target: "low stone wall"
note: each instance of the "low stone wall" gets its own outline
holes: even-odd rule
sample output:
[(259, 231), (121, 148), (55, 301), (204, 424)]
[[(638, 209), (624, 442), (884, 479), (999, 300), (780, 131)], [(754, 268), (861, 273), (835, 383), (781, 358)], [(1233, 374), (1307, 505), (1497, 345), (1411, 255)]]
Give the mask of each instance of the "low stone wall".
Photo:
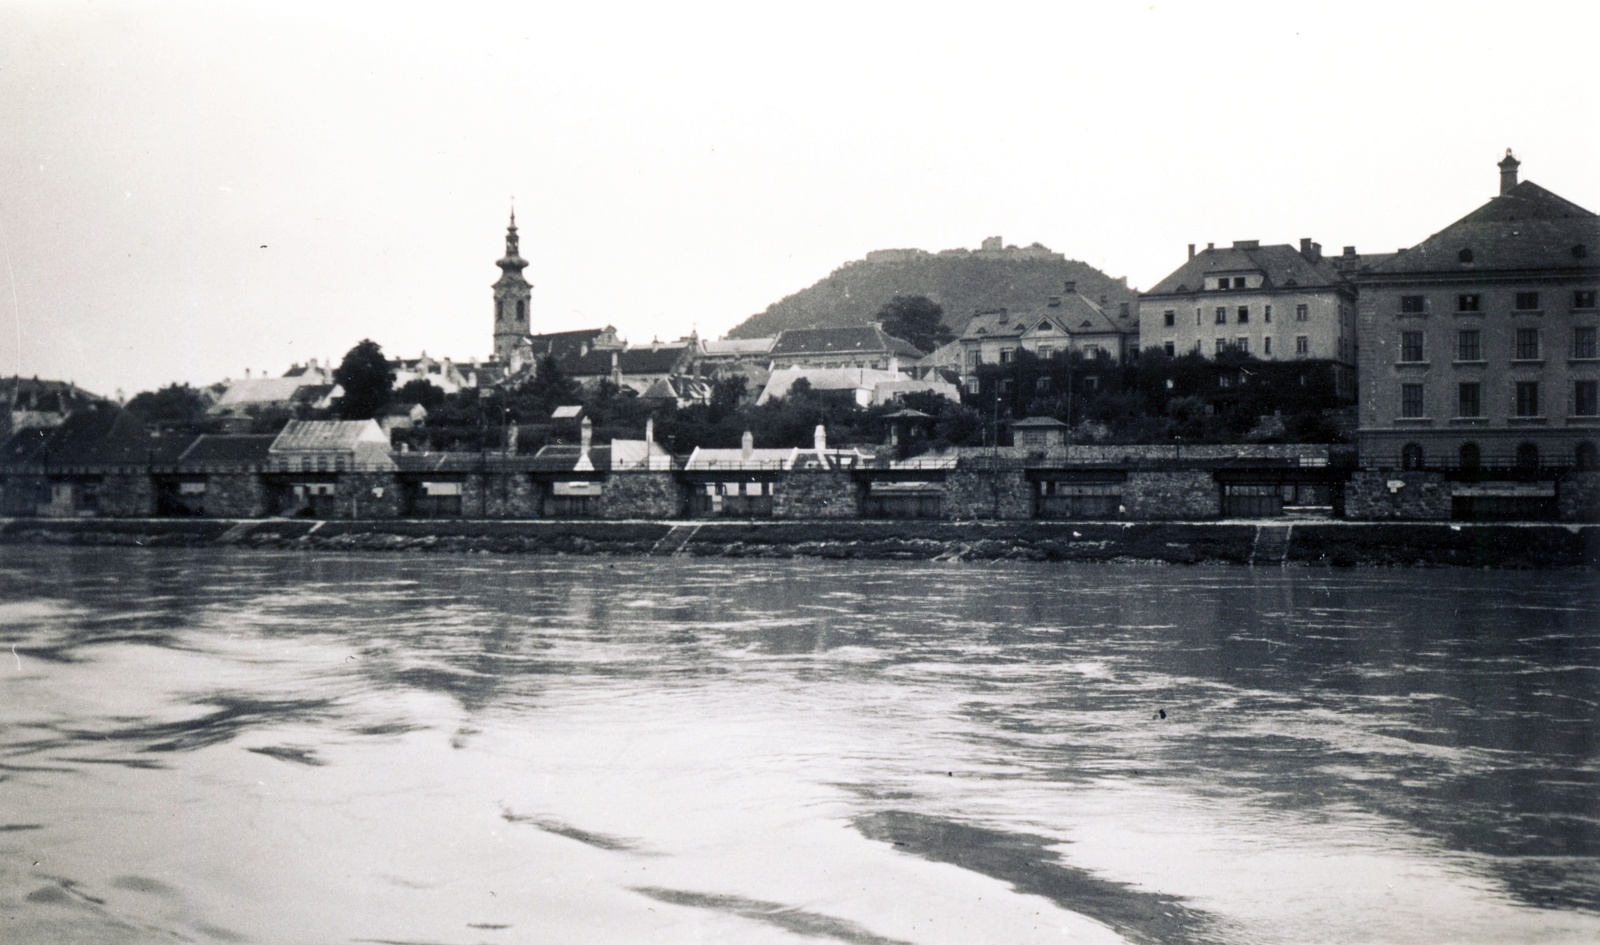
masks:
[(1008, 520), (1024, 520), (1033, 517), (1034, 487), (1021, 469), (983, 469), (957, 468), (947, 473), (943, 503), (943, 513), (946, 518), (958, 520), (983, 519)]
[(656, 471), (613, 472), (605, 482), (599, 505), (601, 518), (610, 519), (672, 519), (681, 517), (685, 512), (686, 498), (684, 490), (671, 473)]
[(1352, 475), (1345, 488), (1344, 514), (1348, 519), (1374, 521), (1399, 520), (1429, 521), (1450, 520), (1452, 490), (1441, 473), (1413, 471), (1377, 472), (1361, 471)]
[(1567, 522), (1600, 522), (1600, 471), (1570, 472), (1557, 485), (1558, 513), (1561, 520)]
[(272, 510), (268, 491), (263, 477), (257, 473), (215, 473), (206, 477), (206, 490), (203, 501), (203, 511), (206, 516), (225, 518), (246, 518), (259, 517), (270, 514)]
[(1221, 513), (1220, 487), (1211, 472), (1202, 470), (1142, 471), (1129, 471), (1122, 493), (1123, 516), (1129, 520), (1198, 519), (1219, 518)]
[(155, 491), (153, 478), (146, 473), (133, 474), (121, 473), (105, 474), (100, 480), (98, 501), (100, 514), (109, 517), (146, 517), (155, 513)]
[(833, 470), (798, 470), (788, 472), (776, 485), (773, 506), (773, 517), (781, 519), (854, 519), (860, 516), (860, 488), (847, 472)]
[(370, 519), (399, 518), (403, 507), (403, 495), (398, 477), (392, 473), (363, 473), (347, 472), (339, 476), (336, 486), (333, 519)]
[(526, 473), (516, 472), (471, 473), (464, 477), (462, 485), (462, 516), (467, 517), (504, 518), (532, 518), (541, 515), (541, 494), (537, 485)]

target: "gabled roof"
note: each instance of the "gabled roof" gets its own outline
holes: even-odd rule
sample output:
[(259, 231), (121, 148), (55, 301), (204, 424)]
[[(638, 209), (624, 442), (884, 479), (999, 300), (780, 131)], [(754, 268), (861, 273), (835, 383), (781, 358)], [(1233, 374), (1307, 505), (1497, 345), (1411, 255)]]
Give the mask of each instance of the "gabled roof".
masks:
[(301, 376), (236, 380), (229, 382), (226, 390), (218, 399), (213, 409), (224, 409), (252, 404), (286, 403), (292, 400), (299, 389), (321, 379)]
[[(577, 471), (584, 450), (578, 445), (548, 445), (541, 448), (535, 455), (530, 467), (533, 471), (552, 472)], [(608, 470), (611, 465), (611, 450), (609, 446), (593, 446), (587, 451), (591, 470)]]
[(769, 354), (776, 341), (775, 337), (748, 339), (725, 339), (702, 342), (703, 356), (710, 358), (724, 358), (751, 357)]
[(652, 348), (644, 347), (626, 349), (618, 353), (618, 367), (623, 375), (664, 374), (672, 373), (688, 354), (688, 347), (684, 345), (663, 345)]
[(1051, 316), (1036, 317), (1031, 313), (1014, 313), (1004, 310), (976, 313), (970, 320), (961, 338), (968, 341), (996, 338), (1018, 338), (1036, 327), (1041, 320), (1051, 321), (1061, 331), (1066, 332), (1066, 326)]
[(765, 404), (769, 399), (786, 397), (794, 384), (801, 379), (806, 380), (812, 389), (817, 391), (864, 390), (869, 391), (879, 384), (903, 379), (903, 375), (896, 371), (867, 368), (824, 368), (793, 366), (778, 369), (772, 372), (756, 401), (757, 405)]
[(1260, 272), (1266, 275), (1266, 289), (1291, 286), (1303, 289), (1333, 288), (1346, 282), (1328, 256), (1314, 261), (1289, 244), (1272, 244), (1267, 246), (1211, 248), (1201, 251), (1146, 292), (1147, 296), (1195, 293), (1203, 291), (1207, 274)]
[(910, 359), (920, 358), (923, 352), (903, 340), (889, 335), (876, 326), (850, 326), (846, 327), (801, 329), (786, 330), (780, 333), (770, 352), (772, 357), (799, 357), (807, 355), (824, 355), (889, 353)]
[(389, 437), (374, 420), (339, 421), (315, 421), (291, 420), (278, 435), (269, 448), (271, 453), (292, 452), (350, 452), (359, 449), (366, 451), (375, 446), (386, 452), (389, 444)]
[(1366, 270), (1373, 275), (1404, 273), (1470, 273), (1478, 271), (1565, 269), (1593, 269), (1600, 265), (1600, 216), (1558, 196), (1529, 181), (1523, 181), (1422, 242)]
[(222, 435), (208, 434), (198, 437), (182, 455), (178, 461), (180, 467), (249, 466), (265, 465), (269, 457), (269, 449), (275, 439), (276, 435)]

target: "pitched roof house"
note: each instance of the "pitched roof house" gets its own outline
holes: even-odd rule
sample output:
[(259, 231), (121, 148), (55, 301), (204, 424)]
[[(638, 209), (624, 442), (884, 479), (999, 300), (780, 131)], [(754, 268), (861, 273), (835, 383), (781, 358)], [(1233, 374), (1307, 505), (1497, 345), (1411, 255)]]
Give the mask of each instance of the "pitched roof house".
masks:
[(922, 357), (922, 352), (904, 340), (889, 335), (876, 325), (829, 328), (797, 329), (780, 332), (768, 355), (773, 366), (852, 367), (897, 371)]
[(274, 440), (268, 450), (270, 465), (275, 472), (331, 472), (349, 470), (393, 470), (395, 465), (390, 455), (390, 439), (375, 420), (347, 421), (313, 421), (291, 420)]

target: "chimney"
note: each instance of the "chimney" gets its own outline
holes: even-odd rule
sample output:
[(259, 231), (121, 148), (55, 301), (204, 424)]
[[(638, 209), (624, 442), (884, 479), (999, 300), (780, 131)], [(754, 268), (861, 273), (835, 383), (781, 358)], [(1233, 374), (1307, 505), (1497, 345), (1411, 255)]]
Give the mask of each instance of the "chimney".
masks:
[(741, 440), (741, 459), (748, 461), (753, 455), (753, 434), (747, 429), (743, 434)]
[(1050, 296), (1048, 300), (1048, 307), (1055, 308), (1061, 306), (1061, 296)]
[(827, 448), (827, 440), (825, 426), (819, 423), (815, 428), (814, 433), (814, 448), (819, 455), (825, 452)]
[(1196, 244), (1190, 243), (1192, 244), (1188, 244), (1188, 258), (1192, 260), (1196, 254)]
[(1232, 247), (1237, 250), (1254, 250), (1259, 249), (1259, 240), (1235, 240)]
[(1343, 246), (1343, 256), (1348, 257), (1352, 257), (1357, 256), (1356, 247), (1352, 245)]
[(1316, 262), (1321, 260), (1321, 245), (1308, 238), (1302, 238), (1300, 241), (1300, 254), (1309, 261)]
[(581, 455), (587, 457), (592, 446), (593, 426), (591, 419), (586, 416), (582, 418), (580, 438), (581, 438)]
[(1066, 280), (1064, 286), (1064, 293), (1076, 293), (1076, 280)]
[(1505, 157), (1498, 165), (1500, 169), (1500, 194), (1504, 195), (1517, 186), (1518, 167), (1520, 163), (1513, 155), (1512, 149), (1507, 148)]
[(1215, 249), (1215, 244), (1211, 242), (1208, 242), (1206, 248), (1207, 251), (1211, 251)]

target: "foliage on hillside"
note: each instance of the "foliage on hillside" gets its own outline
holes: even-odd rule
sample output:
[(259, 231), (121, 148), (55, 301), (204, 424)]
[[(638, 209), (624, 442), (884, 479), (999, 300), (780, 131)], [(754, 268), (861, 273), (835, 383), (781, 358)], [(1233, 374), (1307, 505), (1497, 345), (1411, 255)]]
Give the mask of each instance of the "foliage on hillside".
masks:
[(731, 338), (767, 337), (789, 329), (866, 325), (874, 319), (878, 311), (897, 295), (924, 295), (943, 308), (946, 324), (959, 335), (974, 312), (1004, 307), (1017, 312), (1043, 306), (1051, 295), (1061, 295), (1066, 281), (1075, 281), (1079, 292), (1097, 301), (1103, 293), (1112, 307), (1124, 301), (1136, 304), (1136, 293), (1124, 284), (1089, 265), (1041, 249), (1037, 250), (935, 254), (914, 251), (847, 263), (817, 283), (785, 298), (729, 331)]

